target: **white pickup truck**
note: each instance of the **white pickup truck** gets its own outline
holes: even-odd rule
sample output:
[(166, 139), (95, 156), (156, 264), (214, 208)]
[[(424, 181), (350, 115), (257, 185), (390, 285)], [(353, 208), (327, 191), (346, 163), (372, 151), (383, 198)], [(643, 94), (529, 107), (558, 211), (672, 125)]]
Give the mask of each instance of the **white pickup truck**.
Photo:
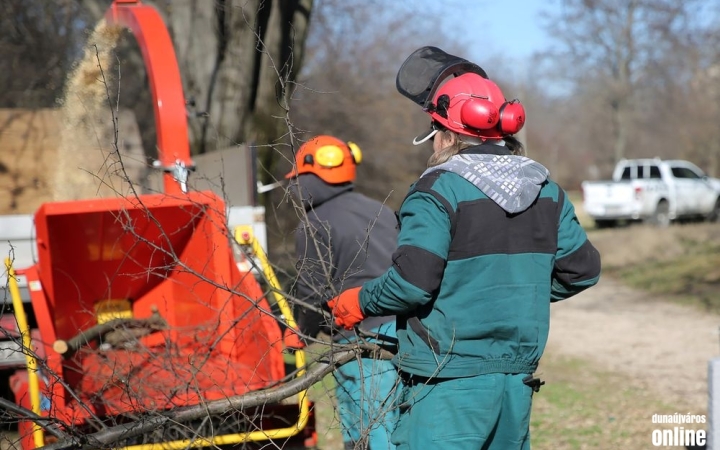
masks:
[(585, 211), (595, 222), (599, 228), (615, 226), (619, 221), (646, 221), (659, 226), (667, 226), (674, 220), (686, 218), (701, 218), (715, 221), (720, 219), (720, 179), (711, 178), (695, 165), (687, 161), (679, 160), (663, 160), (657, 159), (640, 159), (622, 160), (617, 163), (611, 181), (586, 181), (582, 182), (583, 204)]

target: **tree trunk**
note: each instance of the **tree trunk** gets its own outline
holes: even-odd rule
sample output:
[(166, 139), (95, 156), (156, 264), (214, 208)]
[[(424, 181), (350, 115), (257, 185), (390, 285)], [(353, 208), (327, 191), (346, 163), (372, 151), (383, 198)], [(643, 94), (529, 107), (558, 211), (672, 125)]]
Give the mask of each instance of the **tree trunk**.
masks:
[[(185, 97), (189, 104), (189, 126), (191, 153), (200, 154), (251, 141), (263, 144), (275, 141), (287, 133), (287, 125), (283, 119), (288, 97), (287, 86), (294, 80), (300, 68), (313, 0), (217, 0), (213, 1), (175, 0), (168, 2), (144, 0), (160, 10), (171, 34), (182, 78)], [(143, 128), (143, 141), (146, 153), (151, 158), (156, 156), (151, 103), (138, 49), (134, 42), (126, 39), (122, 46), (121, 70), (122, 74), (121, 103), (132, 106)], [(92, 14), (103, 14), (105, 9), (85, 7)], [(266, 155), (269, 165), (278, 156)]]

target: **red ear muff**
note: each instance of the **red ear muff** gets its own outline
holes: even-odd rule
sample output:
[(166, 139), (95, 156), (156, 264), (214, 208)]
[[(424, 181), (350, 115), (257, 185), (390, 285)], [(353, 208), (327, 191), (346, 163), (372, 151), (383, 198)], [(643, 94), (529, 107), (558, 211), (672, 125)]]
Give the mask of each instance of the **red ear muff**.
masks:
[(499, 117), (498, 126), (503, 135), (510, 135), (515, 134), (521, 130), (524, 125), (525, 119), (525, 110), (521, 103), (517, 100), (512, 100), (514, 101), (504, 103), (499, 110)]
[(485, 98), (473, 97), (464, 102), (460, 110), (460, 119), (463, 125), (480, 130), (492, 129), (497, 125), (499, 118), (499, 110), (492, 102)]

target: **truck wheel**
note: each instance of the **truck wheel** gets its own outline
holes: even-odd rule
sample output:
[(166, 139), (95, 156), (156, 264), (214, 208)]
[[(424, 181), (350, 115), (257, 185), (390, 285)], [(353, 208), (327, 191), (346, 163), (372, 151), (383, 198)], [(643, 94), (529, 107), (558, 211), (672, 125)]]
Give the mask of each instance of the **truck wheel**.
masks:
[(719, 197), (716, 201), (712, 211), (711, 212), (707, 217), (707, 220), (711, 222), (720, 222), (720, 199)]
[(616, 220), (608, 219), (596, 219), (595, 222), (596, 227), (599, 229), (609, 228), (613, 228), (617, 226), (617, 222)]
[(665, 200), (661, 200), (658, 204), (655, 211), (651, 217), (650, 221), (654, 226), (659, 227), (666, 227), (670, 225), (669, 206), (668, 202)]

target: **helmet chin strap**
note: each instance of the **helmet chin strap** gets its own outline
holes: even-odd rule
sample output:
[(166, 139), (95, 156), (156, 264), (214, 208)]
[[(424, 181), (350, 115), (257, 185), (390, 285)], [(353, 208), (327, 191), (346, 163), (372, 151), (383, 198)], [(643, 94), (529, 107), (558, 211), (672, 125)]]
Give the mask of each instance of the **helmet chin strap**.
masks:
[(419, 140), (418, 141), (418, 137), (413, 138), (413, 145), (419, 145), (426, 142), (432, 138), (436, 135), (438, 131), (437, 129), (433, 129), (433, 130), (426, 135), (426, 136)]

